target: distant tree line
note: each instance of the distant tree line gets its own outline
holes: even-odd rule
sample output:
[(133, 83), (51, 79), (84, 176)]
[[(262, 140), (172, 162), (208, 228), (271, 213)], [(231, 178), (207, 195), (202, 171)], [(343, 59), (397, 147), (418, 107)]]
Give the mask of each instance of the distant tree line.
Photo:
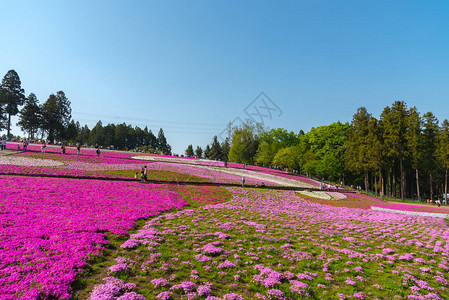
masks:
[(365, 107), (360, 107), (354, 115), (351, 124), (338, 122), (312, 129), (308, 132), (293, 133), (281, 128), (268, 130), (257, 124), (247, 122), (232, 131), (231, 146), (228, 141), (225, 147), (230, 150), (219, 152), (224, 147), (218, 143), (215, 136), (211, 146), (207, 146), (205, 152), (194, 151), (191, 144), (186, 151), (186, 155), (235, 162), (260, 165), (284, 169), (297, 173), (356, 186), (362, 186), (365, 190), (391, 197), (410, 198), (432, 198), (437, 195), (447, 194), (447, 173), (449, 166), (449, 123), (446, 119), (440, 124), (431, 111), (421, 115), (415, 107), (408, 108), (404, 101), (396, 101), (390, 106), (385, 107), (378, 119), (369, 114)]
[(7, 129), (7, 138), (11, 138), (11, 116), (18, 115), (19, 119), (18, 126), (32, 139), (48, 139), (51, 143), (55, 140), (61, 142), (86, 144), (108, 147), (112, 146), (116, 149), (137, 149), (145, 151), (157, 151), (166, 154), (171, 153), (171, 148), (166, 139), (162, 128), (160, 129), (157, 137), (147, 127), (143, 129), (125, 124), (110, 124), (103, 126), (101, 120), (90, 130), (87, 125), (82, 126), (73, 120), (71, 114), (71, 103), (63, 91), (59, 91), (55, 94), (51, 94), (45, 102), (40, 105), (35, 93), (30, 93), (26, 98), (19, 76), (14, 70), (10, 70), (3, 78), (0, 87), (0, 130)]

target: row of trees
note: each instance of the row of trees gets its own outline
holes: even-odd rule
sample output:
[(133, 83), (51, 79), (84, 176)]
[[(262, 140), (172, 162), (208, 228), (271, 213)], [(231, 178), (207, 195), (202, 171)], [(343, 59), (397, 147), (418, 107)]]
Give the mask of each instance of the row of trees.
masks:
[[(351, 124), (338, 122), (312, 129), (308, 132), (293, 133), (281, 128), (267, 130), (260, 125), (248, 122), (233, 130), (232, 143), (226, 158), (217, 156), (211, 158), (280, 168), (308, 175), (353, 185), (359, 185), (378, 194), (394, 197), (411, 198), (433, 197), (438, 194), (447, 194), (447, 171), (449, 167), (449, 122), (445, 119), (440, 126), (436, 117), (430, 112), (421, 115), (415, 107), (408, 108), (404, 101), (396, 101), (390, 106), (385, 107), (378, 119), (369, 114), (364, 107), (359, 108), (353, 117)], [(212, 149), (216, 140), (215, 136), (212, 146), (207, 148)], [(196, 152), (196, 156), (201, 156), (201, 152)], [(189, 151), (189, 157), (194, 153)]]
[(151, 130), (146, 127), (142, 130), (139, 126), (133, 127), (124, 123), (116, 125), (114, 124), (110, 124), (103, 126), (100, 120), (91, 130), (86, 126), (80, 128), (80, 127), (78, 122), (74, 123), (75, 130), (73, 131), (72, 140), (82, 144), (86, 143), (90, 145), (96, 145), (113, 146), (117, 149), (138, 149), (147, 152), (151, 152), (158, 151), (164, 154), (171, 154), (171, 148), (166, 139), (163, 129), (161, 127), (157, 137), (153, 134)]
[(18, 115), (19, 119), (18, 126), (32, 139), (38, 138), (52, 141), (56, 140), (63, 142), (105, 146), (106, 147), (113, 146), (118, 149), (139, 149), (147, 151), (159, 151), (163, 153), (171, 153), (171, 148), (166, 139), (161, 127), (157, 137), (146, 126), (143, 130), (138, 127), (133, 127), (124, 123), (119, 125), (109, 124), (103, 127), (101, 120), (90, 130), (87, 125), (82, 127), (79, 122), (75, 122), (72, 118), (71, 113), (71, 103), (68, 99), (63, 91), (59, 91), (55, 94), (51, 94), (45, 102), (40, 105), (35, 93), (30, 93), (28, 97), (25, 97), (19, 76), (14, 70), (10, 70), (4, 77), (0, 86), (0, 129), (7, 129), (7, 138), (11, 138), (11, 116)]
[(221, 143), (218, 142), (217, 136), (214, 136), (213, 140), (211, 145), (207, 145), (204, 150), (198, 145), (194, 151), (193, 145), (189, 145), (185, 151), (186, 157), (194, 157), (201, 158), (203, 157), (207, 159), (226, 161), (228, 160), (229, 150), (230, 152), (230, 145), (228, 137)]

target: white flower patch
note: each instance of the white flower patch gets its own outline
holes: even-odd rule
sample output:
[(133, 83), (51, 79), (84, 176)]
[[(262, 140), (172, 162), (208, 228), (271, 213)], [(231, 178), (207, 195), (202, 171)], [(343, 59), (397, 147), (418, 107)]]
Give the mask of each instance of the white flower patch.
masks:
[(61, 162), (57, 161), (48, 159), (40, 159), (27, 157), (13, 156), (0, 156), (0, 165), (12, 165), (23, 166), (44, 167), (56, 167), (63, 166), (65, 165)]
[(325, 192), (319, 191), (311, 191), (313, 192), (306, 191), (302, 191), (298, 193), (308, 197), (322, 199), (326, 200), (330, 200), (332, 199), (330, 195)]
[(378, 207), (371, 206), (372, 211), (373, 210), (401, 214), (411, 215), (427, 217), (444, 218), (449, 220), (449, 216), (448, 214), (440, 213), (419, 212), (406, 211), (400, 210), (390, 209)]
[(330, 192), (332, 193), (328, 193), (334, 201), (335, 200), (342, 200), (347, 199), (347, 196), (341, 193), (335, 192)]

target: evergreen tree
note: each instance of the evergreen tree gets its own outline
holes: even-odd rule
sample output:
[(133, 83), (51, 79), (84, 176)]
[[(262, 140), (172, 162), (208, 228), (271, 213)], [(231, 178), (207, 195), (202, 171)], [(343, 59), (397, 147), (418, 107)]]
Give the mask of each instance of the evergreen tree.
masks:
[(115, 124), (109, 124), (103, 127), (102, 126), (103, 144), (101, 144), (107, 147), (112, 146), (116, 147), (115, 146), (116, 142), (115, 135), (116, 128)]
[(15, 70), (9, 70), (4, 77), (0, 86), (0, 106), (3, 112), (7, 114), (7, 122), (6, 126), (7, 132), (7, 136), (10, 137), (11, 121), (11, 116), (17, 115), (19, 111), (18, 107), (23, 105), (25, 101), (24, 89), (22, 89), (20, 79), (18, 75)]
[(367, 191), (368, 185), (368, 172), (372, 170), (374, 166), (371, 164), (370, 149), (370, 138), (368, 138), (372, 124), (369, 124), (373, 118), (371, 114), (368, 113), (365, 107), (360, 107), (354, 115), (349, 131), (347, 149), (345, 153), (346, 166), (351, 171), (364, 173), (365, 181), (365, 188)]
[(210, 159), (211, 154), (211, 150), (209, 145), (207, 145), (205, 150), (204, 153), (206, 159)]
[(62, 138), (71, 118), (71, 111), (70, 102), (65, 95), (63, 91), (59, 91), (55, 95), (51, 94), (46, 102), (42, 105), (41, 109), (42, 115), (42, 128), (48, 132), (48, 137), (51, 141), (57, 138)]
[(81, 144), (83, 144), (87, 143), (89, 138), (90, 132), (90, 130), (87, 125), (84, 125), (80, 130), (77, 136), (76, 141)]
[(433, 181), (434, 173), (437, 167), (437, 153), (439, 129), (438, 125), (438, 121), (436, 117), (430, 112), (423, 115), (423, 132), (422, 137), (423, 147), (422, 152), (424, 168), (429, 175), (429, 179), (430, 197), (433, 201), (433, 193), (434, 195), (433, 186)]
[(198, 145), (195, 151), (195, 154), (197, 158), (202, 158), (203, 151), (201, 147), (199, 146)]
[(215, 160), (220, 160), (222, 157), (222, 150), (219, 142), (217, 136), (214, 136), (212, 144), (210, 150), (210, 159)]
[(171, 146), (168, 144), (164, 134), (164, 132), (162, 128), (161, 127), (157, 138), (158, 150), (160, 151), (164, 154), (168, 154), (167, 155), (171, 153)]
[(221, 160), (226, 161), (228, 161), (228, 158), (230, 150), (230, 144), (229, 139), (227, 136), (221, 145)]
[(75, 141), (77, 136), (80, 129), (79, 127), (79, 123), (73, 120), (68, 124), (67, 129), (65, 135), (65, 139), (71, 141)]
[(446, 118), (442, 124), (440, 131), (439, 140), (438, 155), (438, 159), (441, 165), (444, 167), (445, 171), (444, 193), (444, 197), (445, 203), (446, 205), (448, 199), (447, 194), (448, 190), (447, 189), (447, 182), (449, 163), (449, 122)]
[(188, 145), (187, 150), (186, 148), (185, 153), (186, 157), (194, 157), (194, 152), (193, 147), (192, 145)]
[(409, 111), (409, 129), (407, 132), (407, 141), (411, 159), (411, 165), (415, 172), (416, 186), (416, 190), (418, 201), (421, 197), (420, 190), (419, 171), (420, 167), (421, 169), (422, 159), (422, 120), (419, 113), (415, 107), (411, 107)]
[(16, 125), (20, 126), (21, 130), (28, 133), (29, 137), (34, 138), (34, 136), (37, 132), (41, 125), (41, 118), (42, 120), (40, 109), (37, 98), (34, 93), (30, 93), (26, 100), (25, 105), (19, 113), (19, 121)]
[(97, 145), (101, 146), (104, 145), (104, 137), (103, 126), (101, 120), (96, 123), (96, 124), (90, 131), (88, 142), (89, 145), (94, 146), (92, 145)]
[(404, 200), (405, 186), (404, 159), (409, 155), (407, 145), (407, 135), (409, 115), (405, 101), (395, 101), (391, 107), (386, 107), (381, 115), (383, 134), (384, 147), (386, 156), (394, 161), (399, 160), (400, 176), (400, 187), (401, 199)]
[(117, 125), (115, 128), (115, 137), (114, 135), (116, 145), (118, 149), (124, 150), (127, 149), (128, 142), (127, 137), (128, 139), (128, 128), (125, 123), (124, 123)]

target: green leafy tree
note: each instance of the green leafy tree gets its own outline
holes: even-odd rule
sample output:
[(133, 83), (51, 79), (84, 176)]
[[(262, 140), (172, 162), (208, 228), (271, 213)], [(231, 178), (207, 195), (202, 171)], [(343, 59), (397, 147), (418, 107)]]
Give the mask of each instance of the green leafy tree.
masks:
[(38, 100), (34, 93), (31, 93), (27, 98), (24, 107), (20, 110), (19, 115), (19, 121), (16, 125), (20, 126), (21, 130), (28, 133), (29, 137), (34, 138), (34, 137), (41, 125), (41, 121), (42, 119), (41, 114), (40, 107), (38, 103)]
[(288, 131), (282, 128), (277, 128), (262, 132), (260, 138), (260, 142), (256, 153), (255, 160), (258, 164), (271, 165), (274, 157), (280, 149), (287, 147), (292, 146), (298, 143), (298, 136), (292, 132), (288, 132)]
[(19, 106), (23, 105), (25, 101), (24, 89), (21, 86), (21, 82), (19, 77), (15, 70), (9, 70), (3, 78), (0, 88), (0, 106), (3, 112), (7, 114), (7, 122), (6, 126), (7, 132), (7, 136), (10, 137), (11, 121), (11, 116), (17, 115), (19, 111)]
[(188, 145), (187, 150), (186, 148), (185, 153), (186, 157), (194, 157), (194, 152), (193, 147), (192, 145)]
[(62, 138), (69, 123), (71, 118), (71, 111), (70, 102), (65, 95), (63, 91), (59, 91), (55, 94), (51, 94), (46, 102), (42, 105), (41, 109), (42, 115), (42, 128), (48, 132), (48, 138), (53, 141), (56, 138)]
[(291, 171), (297, 169), (299, 164), (298, 165), (299, 159), (299, 154), (298, 152), (299, 148), (294, 146), (290, 146), (290, 147), (283, 148), (278, 151), (274, 158), (272, 163), (282, 169), (287, 168)]
[(259, 144), (259, 135), (263, 132), (263, 128), (261, 124), (257, 123), (253, 123), (250, 121), (248, 121), (241, 126), (233, 130), (232, 137), (232, 145), (228, 157), (230, 161), (249, 164), (253, 163)]
[(197, 158), (202, 158), (203, 152), (202, 148), (200, 146), (197, 146), (196, 150), (195, 148), (195, 154)]
[(307, 141), (307, 144), (313, 152), (316, 161), (308, 167), (313, 166), (314, 172), (317, 176), (333, 179), (338, 179), (342, 177), (344, 172), (344, 154), (348, 137), (349, 125), (348, 123), (334, 122), (332, 124), (311, 129), (308, 133), (303, 136)]

